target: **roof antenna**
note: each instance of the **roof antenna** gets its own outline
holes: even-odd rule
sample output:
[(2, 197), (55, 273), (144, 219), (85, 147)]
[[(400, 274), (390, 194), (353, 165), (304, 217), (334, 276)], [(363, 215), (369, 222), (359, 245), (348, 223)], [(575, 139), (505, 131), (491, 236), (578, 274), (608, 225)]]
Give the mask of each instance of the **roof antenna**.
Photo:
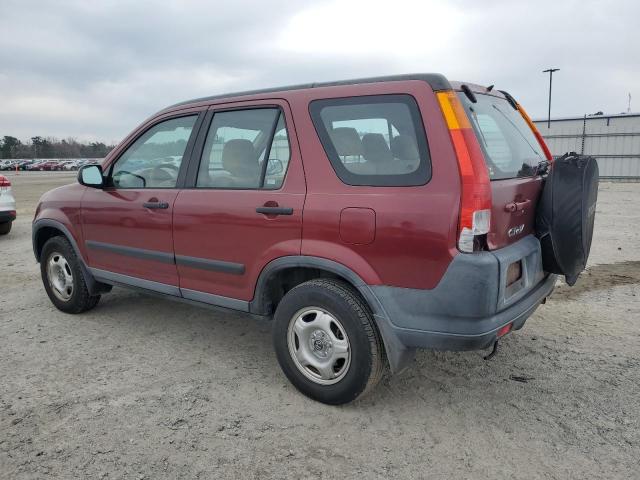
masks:
[(491, 92), (494, 87), (493, 83), (492, 85), (491, 85), (485, 89), (489, 92)]

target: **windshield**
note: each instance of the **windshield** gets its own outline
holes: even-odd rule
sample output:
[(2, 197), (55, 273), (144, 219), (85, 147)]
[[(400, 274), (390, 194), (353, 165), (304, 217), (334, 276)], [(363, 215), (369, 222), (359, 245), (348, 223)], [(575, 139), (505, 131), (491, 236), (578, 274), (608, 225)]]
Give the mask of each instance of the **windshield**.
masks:
[(519, 111), (515, 110), (507, 100), (489, 95), (476, 94), (477, 103), (471, 103), (464, 93), (458, 93), (459, 97), (464, 106), (483, 151), (489, 173), (490, 179), (495, 180), (531, 176), (535, 175), (539, 163), (547, 160), (536, 138)]

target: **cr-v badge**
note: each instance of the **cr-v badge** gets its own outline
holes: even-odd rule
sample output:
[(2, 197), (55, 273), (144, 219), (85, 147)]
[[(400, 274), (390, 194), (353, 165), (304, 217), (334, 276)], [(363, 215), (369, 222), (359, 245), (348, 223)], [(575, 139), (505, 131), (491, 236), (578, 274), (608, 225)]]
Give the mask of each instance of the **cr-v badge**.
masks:
[(524, 228), (525, 225), (523, 224), (520, 225), (515, 227), (510, 228), (508, 231), (508, 235), (509, 237), (513, 237), (518, 235), (523, 232)]

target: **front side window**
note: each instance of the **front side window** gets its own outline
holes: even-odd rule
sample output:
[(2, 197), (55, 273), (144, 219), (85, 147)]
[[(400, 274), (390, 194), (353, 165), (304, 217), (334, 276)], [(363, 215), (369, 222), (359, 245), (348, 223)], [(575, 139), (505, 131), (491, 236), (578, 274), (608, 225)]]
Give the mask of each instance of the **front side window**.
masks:
[(265, 178), (263, 187), (266, 189), (276, 189), (280, 188), (283, 182), (285, 173), (287, 170), (290, 158), (290, 149), (288, 135), (284, 120), (284, 116), (280, 114), (274, 137), (269, 151), (268, 162), (266, 167)]
[(197, 115), (193, 115), (164, 121), (152, 127), (136, 140), (120, 157), (115, 163), (111, 173), (111, 181), (113, 186), (117, 188), (176, 188), (178, 174), (193, 127), (197, 119)]
[(255, 109), (230, 111), (215, 113), (208, 132), (199, 168), (196, 187), (203, 188), (253, 189), (277, 189), (282, 185), (290, 156), (288, 137), (283, 116), (279, 108), (259, 108)]
[(427, 142), (422, 120), (415, 100), (410, 95), (379, 95), (314, 101), (310, 106), (311, 115), (316, 129), (327, 154), (337, 174), (342, 181), (350, 185), (387, 186), (409, 186), (422, 185), (430, 181), (431, 169)]

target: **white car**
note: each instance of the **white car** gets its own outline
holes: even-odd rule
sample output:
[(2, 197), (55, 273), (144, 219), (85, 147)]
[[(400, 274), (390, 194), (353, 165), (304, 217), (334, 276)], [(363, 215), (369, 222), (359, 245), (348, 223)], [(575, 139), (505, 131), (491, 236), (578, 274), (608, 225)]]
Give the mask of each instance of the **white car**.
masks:
[(10, 170), (13, 166), (15, 162), (12, 160), (3, 160), (5, 161), (0, 161), (0, 170)]
[(16, 217), (16, 206), (15, 199), (12, 192), (11, 183), (5, 176), (0, 175), (0, 235), (6, 235), (11, 231), (12, 223)]
[(77, 170), (79, 165), (77, 161), (70, 161), (62, 164), (62, 170), (67, 171)]

